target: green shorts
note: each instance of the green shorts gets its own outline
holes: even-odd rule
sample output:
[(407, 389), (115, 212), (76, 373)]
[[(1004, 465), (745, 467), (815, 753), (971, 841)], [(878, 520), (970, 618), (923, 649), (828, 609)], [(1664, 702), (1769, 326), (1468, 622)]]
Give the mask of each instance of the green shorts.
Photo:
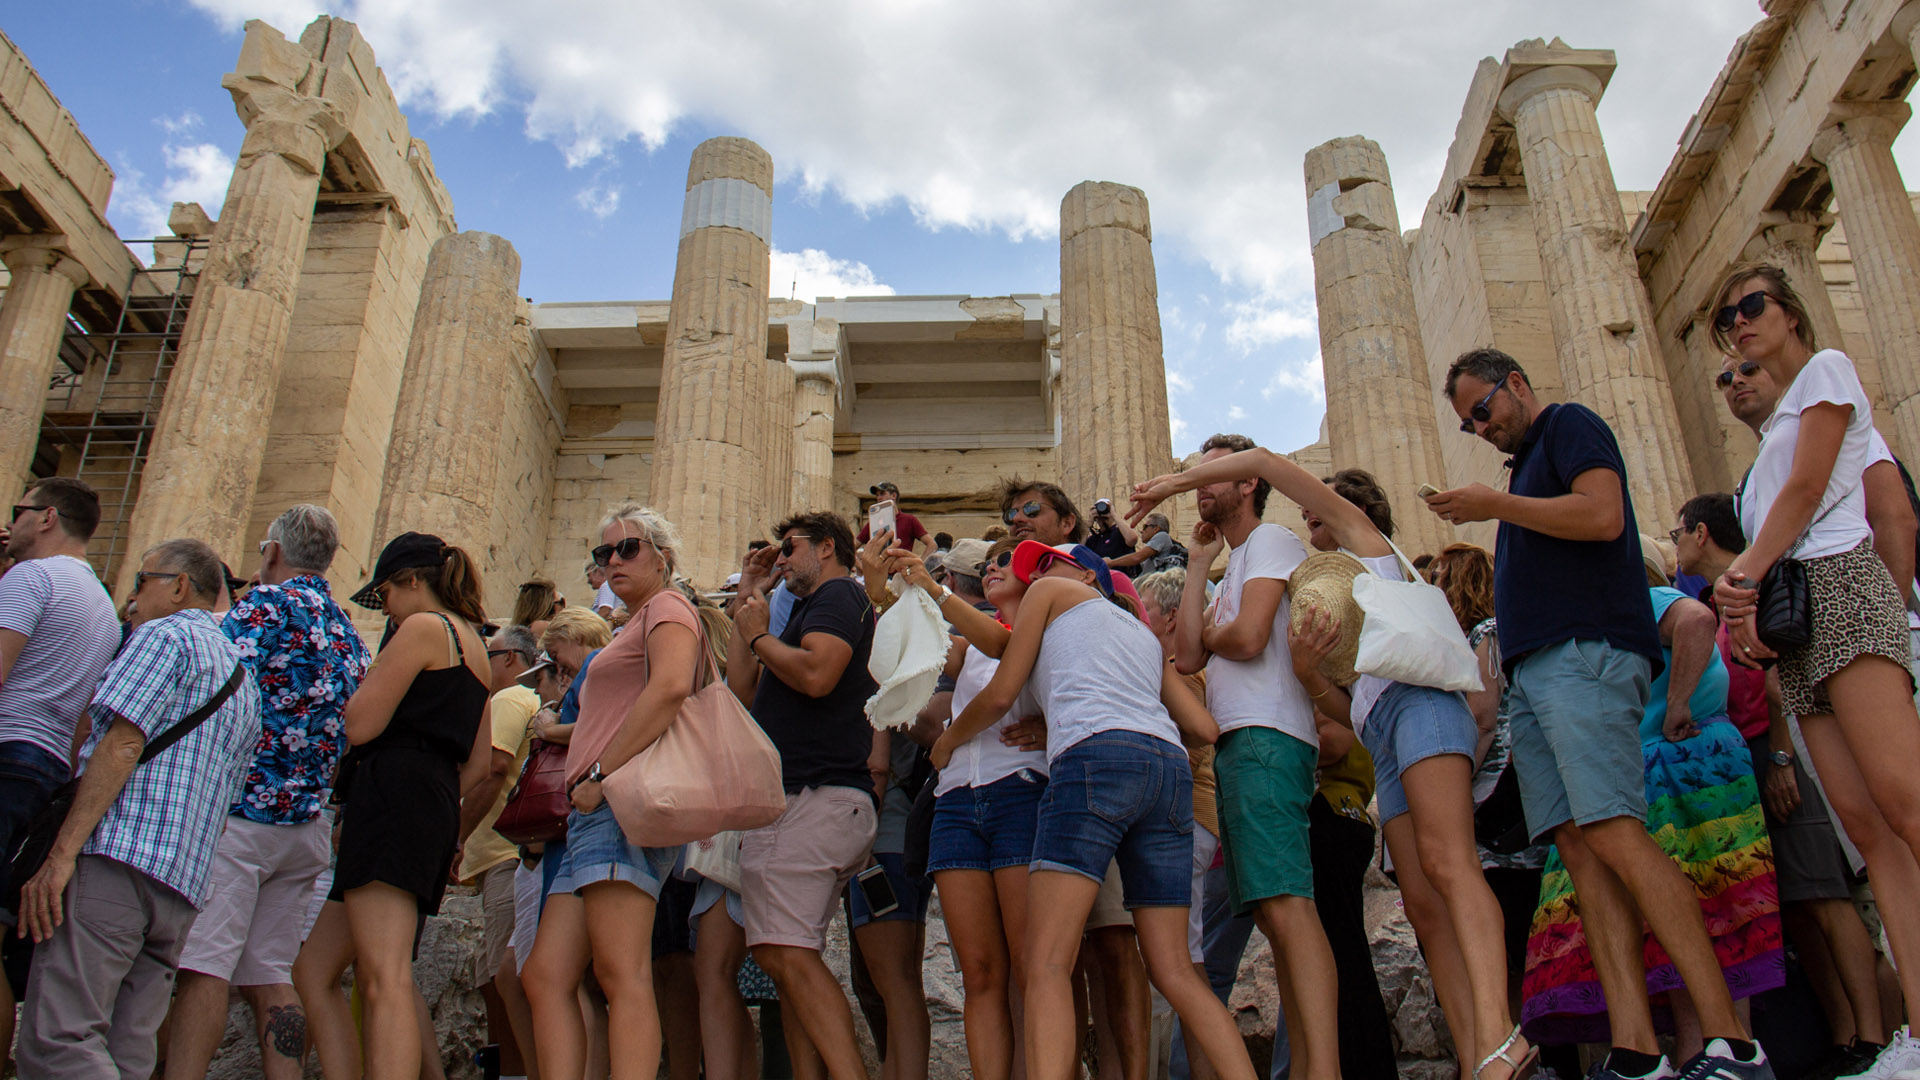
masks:
[(1232, 909), (1237, 916), (1249, 913), (1258, 901), (1280, 896), (1313, 897), (1313, 872), (1310, 859), (1308, 806), (1316, 790), (1317, 748), (1277, 729), (1247, 726), (1223, 734), (1218, 741), (1215, 762), (1219, 818)]

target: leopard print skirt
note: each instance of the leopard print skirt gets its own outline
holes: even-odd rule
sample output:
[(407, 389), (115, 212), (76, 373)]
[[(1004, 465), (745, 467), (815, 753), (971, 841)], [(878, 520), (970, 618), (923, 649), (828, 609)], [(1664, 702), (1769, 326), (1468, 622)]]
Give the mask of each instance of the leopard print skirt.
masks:
[(1824, 685), (1826, 679), (1863, 655), (1884, 656), (1910, 672), (1912, 647), (1904, 605), (1890, 576), (1868, 540), (1846, 552), (1803, 560), (1808, 576), (1812, 615), (1812, 640), (1806, 647), (1782, 654), (1778, 667), (1785, 709), (1797, 716), (1825, 715), (1834, 712)]

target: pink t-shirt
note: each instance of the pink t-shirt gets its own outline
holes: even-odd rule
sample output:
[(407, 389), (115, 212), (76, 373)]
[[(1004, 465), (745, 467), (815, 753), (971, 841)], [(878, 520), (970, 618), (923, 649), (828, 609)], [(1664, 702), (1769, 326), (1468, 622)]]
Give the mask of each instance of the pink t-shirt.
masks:
[(658, 626), (670, 623), (682, 625), (701, 636), (701, 624), (692, 604), (675, 588), (665, 588), (646, 602), (617, 636), (595, 656), (580, 694), (578, 720), (570, 740), (567, 758), (567, 783), (576, 782), (605, 751), (647, 683), (646, 643), (650, 634)]

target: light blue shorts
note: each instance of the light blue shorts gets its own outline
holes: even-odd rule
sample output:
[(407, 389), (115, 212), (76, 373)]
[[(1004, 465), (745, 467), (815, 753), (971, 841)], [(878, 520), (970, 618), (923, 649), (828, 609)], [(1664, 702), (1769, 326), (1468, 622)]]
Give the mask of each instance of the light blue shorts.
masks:
[(1471, 761), (1478, 739), (1478, 729), (1461, 693), (1395, 682), (1378, 698), (1364, 721), (1361, 738), (1374, 763), (1380, 824), (1410, 811), (1401, 776), (1407, 769), (1428, 758), (1449, 754), (1463, 755)]
[(1544, 840), (1553, 829), (1567, 822), (1584, 825), (1622, 816), (1646, 822), (1645, 769), (1638, 730), (1649, 698), (1652, 671), (1650, 658), (1618, 648), (1601, 639), (1573, 639), (1540, 648), (1526, 655), (1513, 669), (1508, 705), (1513, 744), (1512, 762), (1518, 773), (1525, 816), (1532, 839)]
[(569, 814), (565, 846), (548, 893), (579, 893), (585, 886), (607, 881), (623, 881), (635, 886), (655, 900), (659, 898), (663, 882), (679, 858), (681, 847), (642, 848), (629, 843), (609, 805), (604, 802), (591, 813), (583, 814), (576, 810)]

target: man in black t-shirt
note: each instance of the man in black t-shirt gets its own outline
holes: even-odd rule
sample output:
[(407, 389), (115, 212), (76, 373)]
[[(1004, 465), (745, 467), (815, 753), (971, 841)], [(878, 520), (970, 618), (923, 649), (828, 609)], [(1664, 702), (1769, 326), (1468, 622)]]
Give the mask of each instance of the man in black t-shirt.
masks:
[[(1085, 545), (1112, 564), (1114, 560), (1133, 554), (1137, 545), (1137, 537), (1128, 525), (1114, 516), (1111, 499), (1099, 498), (1092, 505), (1091, 527)], [(1125, 571), (1130, 578), (1138, 573), (1137, 568), (1129, 567)]]
[[(777, 527), (780, 545), (751, 553), (744, 562), (728, 664), (729, 684), (780, 751), (788, 804), (775, 824), (743, 834), (740, 855), (746, 938), (757, 962), (769, 973), (835, 1080), (865, 1077), (848, 1000), (822, 958), (827, 928), (845, 885), (868, 863), (877, 825), (875, 794), (867, 765), (874, 736), (863, 707), (878, 686), (867, 671), (877, 617), (864, 591), (851, 575), (856, 547), (850, 529), (837, 514), (819, 512), (792, 516)], [(787, 587), (798, 598), (781, 633), (771, 634), (765, 592), (769, 573), (783, 569)]]

